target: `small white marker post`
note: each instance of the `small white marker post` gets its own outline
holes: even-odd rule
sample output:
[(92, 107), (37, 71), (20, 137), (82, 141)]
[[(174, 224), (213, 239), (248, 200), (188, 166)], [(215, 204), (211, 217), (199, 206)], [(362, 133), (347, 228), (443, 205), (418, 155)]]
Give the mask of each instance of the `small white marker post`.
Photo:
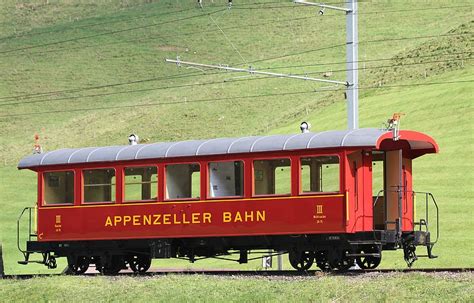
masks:
[(265, 270), (266, 269), (272, 268), (272, 256), (270, 253), (269, 255), (263, 256), (262, 259), (262, 266)]

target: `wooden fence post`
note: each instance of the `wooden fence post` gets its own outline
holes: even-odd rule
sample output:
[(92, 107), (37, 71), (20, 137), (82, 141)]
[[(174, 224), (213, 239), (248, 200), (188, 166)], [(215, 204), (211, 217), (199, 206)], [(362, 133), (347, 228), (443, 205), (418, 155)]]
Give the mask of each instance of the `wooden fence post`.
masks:
[(5, 276), (4, 269), (3, 259), (2, 248), (2, 244), (0, 241), (0, 278), (3, 278)]

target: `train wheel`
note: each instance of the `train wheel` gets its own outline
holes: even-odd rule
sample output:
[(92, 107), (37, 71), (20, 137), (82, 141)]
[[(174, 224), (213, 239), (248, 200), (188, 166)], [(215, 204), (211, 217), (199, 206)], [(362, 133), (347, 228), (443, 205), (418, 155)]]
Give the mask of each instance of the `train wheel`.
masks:
[(314, 262), (314, 256), (313, 252), (306, 251), (290, 251), (289, 254), (289, 261), (293, 268), (294, 268), (299, 271), (305, 271), (309, 269), (310, 269)]
[(118, 274), (121, 270), (125, 268), (125, 264), (124, 260), (122, 256), (112, 256), (107, 264), (104, 265), (100, 270), (101, 273), (107, 275), (114, 275)]
[(77, 275), (85, 273), (89, 267), (90, 261), (90, 257), (80, 256), (73, 260), (73, 258), (68, 258), (68, 270), (72, 273)]
[(350, 260), (351, 259), (346, 259), (341, 261), (330, 263), (326, 261), (317, 261), (317, 265), (320, 269), (322, 271), (327, 272), (332, 271), (336, 271), (343, 272), (349, 270), (354, 264), (354, 259)]
[(315, 260), (316, 258), (316, 263), (319, 269), (324, 272), (328, 272), (331, 271), (331, 267), (329, 263), (327, 258), (327, 254), (325, 252), (317, 251), (316, 253)]
[(341, 260), (338, 260), (338, 261), (331, 264), (331, 269), (334, 270), (342, 272), (345, 271), (349, 270), (354, 264), (355, 260), (353, 258), (349, 258), (345, 257)]
[(331, 271), (331, 267), (329, 263), (326, 261), (317, 261), (316, 263), (318, 267), (321, 271), (326, 272), (327, 272)]
[[(374, 269), (379, 265), (381, 261), (381, 257), (371, 256), (365, 256), (361, 257), (357, 257), (356, 260), (357, 265), (362, 269)], [(380, 255), (380, 250), (376, 247), (373, 246), (373, 247), (361, 249), (359, 253), (379, 253)]]
[(136, 255), (138, 256), (133, 256), (129, 261), (130, 268), (132, 269), (134, 273), (139, 274), (145, 273), (150, 267), (151, 265), (151, 259), (149, 256), (145, 255)]

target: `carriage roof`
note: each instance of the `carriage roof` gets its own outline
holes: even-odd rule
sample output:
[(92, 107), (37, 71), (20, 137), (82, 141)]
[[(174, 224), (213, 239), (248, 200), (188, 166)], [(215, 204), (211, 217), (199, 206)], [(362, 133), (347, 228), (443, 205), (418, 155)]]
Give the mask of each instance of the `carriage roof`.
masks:
[[(31, 155), (24, 158), (18, 164), (19, 169), (40, 167), (42, 166), (121, 161), (171, 158), (197, 156), (220, 155), (249, 153), (283, 151), (313, 149), (340, 148), (365, 147), (378, 149), (383, 140), (392, 140), (392, 131), (371, 128), (353, 130), (337, 130), (286, 135), (254, 136), (235, 138), (220, 138), (205, 140), (194, 140), (175, 142), (162, 142), (156, 143), (119, 146), (72, 148), (61, 149), (40, 154)], [(438, 147), (432, 138), (419, 132), (407, 131), (400, 131), (400, 140), (407, 141), (411, 150), (420, 150), (424, 153), (437, 152)]]

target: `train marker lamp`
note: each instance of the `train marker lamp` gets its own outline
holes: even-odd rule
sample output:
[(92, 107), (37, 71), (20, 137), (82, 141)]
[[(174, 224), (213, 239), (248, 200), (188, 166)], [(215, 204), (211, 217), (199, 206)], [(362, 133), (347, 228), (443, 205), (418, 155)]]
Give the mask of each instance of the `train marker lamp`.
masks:
[(305, 121), (303, 121), (300, 125), (300, 129), (302, 133), (309, 133), (310, 127), (311, 129), (311, 124)]
[(139, 139), (138, 135), (134, 134), (130, 134), (128, 138), (129, 144), (130, 145), (137, 145), (139, 141)]
[(400, 125), (400, 121), (402, 116), (406, 114), (403, 113), (394, 113), (392, 117), (392, 118), (387, 120), (387, 130), (391, 130), (393, 134), (393, 139), (394, 141), (398, 141), (400, 137), (399, 135)]

